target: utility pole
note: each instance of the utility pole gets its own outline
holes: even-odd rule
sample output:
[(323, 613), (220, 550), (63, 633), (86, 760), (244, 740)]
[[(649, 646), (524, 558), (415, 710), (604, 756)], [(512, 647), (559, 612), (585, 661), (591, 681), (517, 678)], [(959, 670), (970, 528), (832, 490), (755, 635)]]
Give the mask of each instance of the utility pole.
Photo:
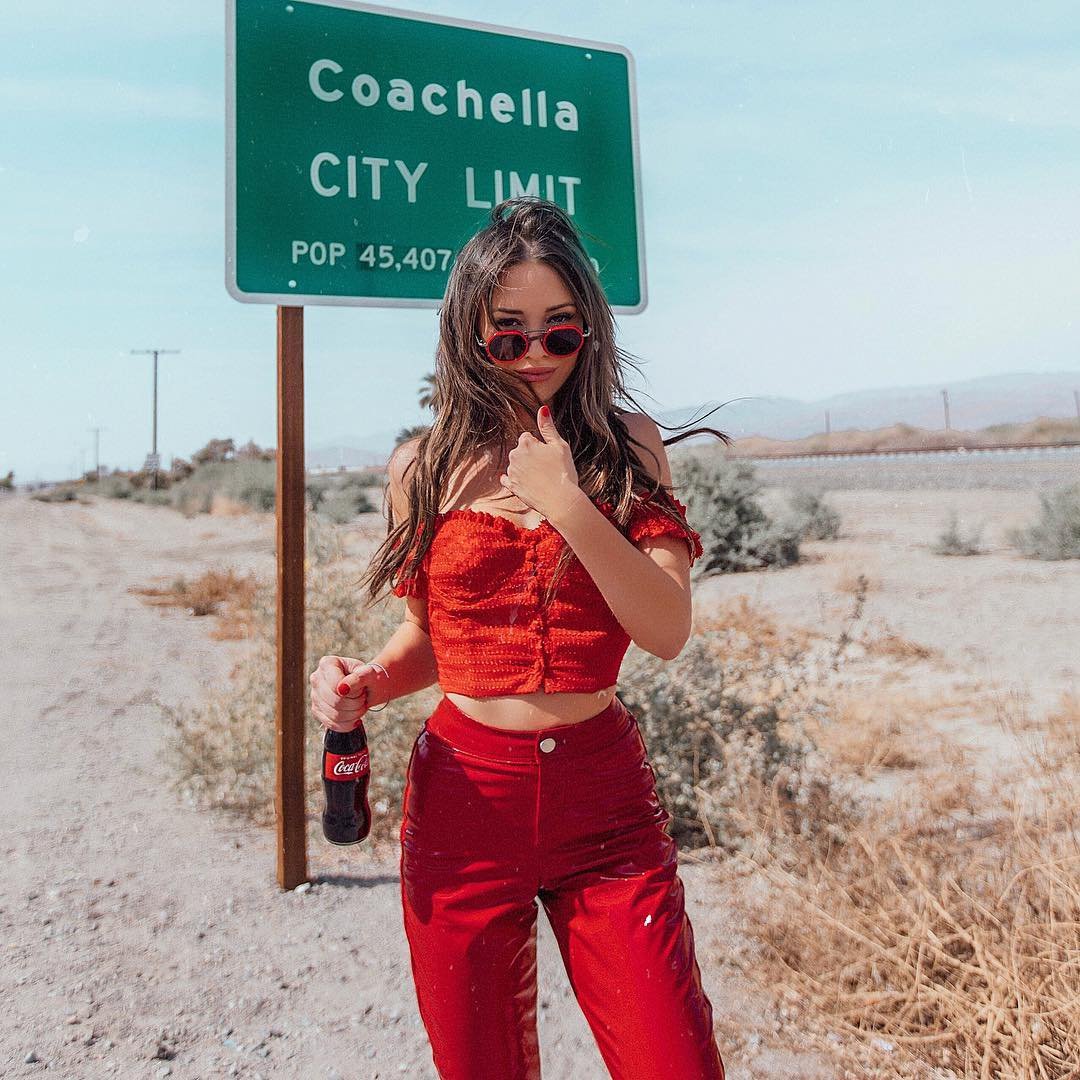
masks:
[(949, 407), (948, 390), (941, 390), (944, 406), (945, 431), (951, 430), (950, 425)]
[(95, 481), (100, 483), (100, 467), (99, 444), (99, 435), (103, 428), (99, 427), (91, 427), (88, 430), (94, 433), (95, 439), (94, 449), (95, 465)]
[(139, 355), (152, 354), (154, 358), (153, 371), (153, 393), (152, 422), (153, 426), (152, 451), (148, 463), (153, 470), (153, 489), (158, 489), (158, 473), (160, 464), (157, 449), (157, 398), (158, 376), (158, 354), (177, 354), (181, 350), (167, 349), (145, 349), (143, 350), (131, 350), (132, 355)]
[(830, 414), (827, 408), (824, 415), (825, 421), (825, 432), (826, 436), (830, 435), (831, 431), (830, 420)]
[(1080, 420), (1080, 391), (1074, 389), (1073, 393), (1074, 397), (1074, 401), (1078, 420)]

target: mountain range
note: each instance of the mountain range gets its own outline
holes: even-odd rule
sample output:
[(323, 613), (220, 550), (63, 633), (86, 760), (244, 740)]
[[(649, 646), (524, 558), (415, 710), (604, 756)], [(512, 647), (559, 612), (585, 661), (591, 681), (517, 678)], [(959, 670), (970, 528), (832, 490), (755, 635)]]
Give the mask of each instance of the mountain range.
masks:
[[(693, 426), (705, 425), (719, 429), (736, 439), (759, 436), (775, 439), (798, 439), (824, 431), (827, 410), (831, 432), (878, 428), (900, 423), (936, 430), (945, 428), (943, 390), (948, 392), (949, 426), (953, 429), (975, 430), (994, 424), (1024, 422), (1038, 417), (1069, 418), (1080, 417), (1080, 371), (1031, 374), (1019, 373), (986, 376), (955, 382), (851, 391), (809, 401), (779, 396), (752, 396), (729, 401), (708, 416), (704, 415), (721, 403), (713, 401), (652, 413), (663, 424), (675, 426), (697, 417)], [(307, 468), (359, 467), (384, 464), (395, 446), (398, 427), (358, 435), (344, 435), (306, 449)], [(680, 445), (689, 445), (714, 438), (710, 436), (694, 436)], [(666, 438), (678, 432), (660, 428)]]

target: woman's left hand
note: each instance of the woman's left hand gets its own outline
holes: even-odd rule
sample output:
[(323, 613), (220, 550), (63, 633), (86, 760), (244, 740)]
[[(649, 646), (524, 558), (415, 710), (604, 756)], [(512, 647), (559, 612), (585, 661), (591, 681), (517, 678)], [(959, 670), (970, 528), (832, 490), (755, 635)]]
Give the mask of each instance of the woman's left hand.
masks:
[(521, 432), (517, 447), (510, 451), (506, 471), (498, 478), (504, 489), (514, 494), (546, 518), (555, 516), (568, 498), (578, 492), (578, 476), (570, 445), (559, 434), (547, 405), (538, 410), (537, 425), (543, 442), (528, 432)]

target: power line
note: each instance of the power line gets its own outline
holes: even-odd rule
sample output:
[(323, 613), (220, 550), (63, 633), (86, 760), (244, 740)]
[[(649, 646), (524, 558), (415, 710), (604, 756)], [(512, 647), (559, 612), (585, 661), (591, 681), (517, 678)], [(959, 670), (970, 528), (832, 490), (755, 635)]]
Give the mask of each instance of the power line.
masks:
[(88, 430), (94, 433), (95, 439), (94, 446), (95, 468), (95, 480), (100, 482), (100, 466), (99, 443), (99, 438), (100, 432), (107, 429), (100, 427), (91, 427)]
[(157, 414), (158, 358), (159, 354), (178, 354), (181, 350), (169, 349), (145, 349), (143, 350), (131, 350), (132, 355), (141, 355), (152, 354), (154, 358), (153, 369), (153, 398), (152, 415), (153, 421), (152, 450), (149, 462), (153, 470), (153, 487), (156, 491), (158, 484), (158, 473), (160, 464), (157, 449)]

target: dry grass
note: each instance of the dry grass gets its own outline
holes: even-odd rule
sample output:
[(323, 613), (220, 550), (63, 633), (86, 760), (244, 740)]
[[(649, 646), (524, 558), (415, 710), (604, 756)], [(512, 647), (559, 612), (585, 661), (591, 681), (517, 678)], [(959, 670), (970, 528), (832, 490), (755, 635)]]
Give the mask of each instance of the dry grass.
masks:
[[(1011, 725), (1007, 714), (998, 716), (1018, 744), (1013, 767), (995, 782), (993, 806), (982, 805), (972, 771), (952, 762), (907, 788), (890, 805), (873, 809), (825, 854), (788, 836), (787, 841), (801, 856), (783, 861), (761, 854), (754, 866), (770, 887), (770, 902), (746, 907), (744, 914), (766, 947), (767, 962), (756, 971), (773, 985), (795, 990), (825, 1025), (857, 1036), (862, 1049), (886, 1061), (893, 1075), (1059, 1080), (1080, 1076), (1080, 800), (1077, 796), (1080, 701), (1068, 694), (1037, 739), (1025, 738), (1026, 727)], [(760, 826), (775, 829), (778, 820), (765, 816)]]
[(710, 609), (707, 615), (697, 615), (695, 619), (695, 631), (721, 630), (730, 635), (729, 648), (733, 651), (728, 654), (734, 658), (749, 661), (763, 654), (774, 654), (781, 652), (790, 655), (804, 652), (810, 648), (817, 635), (805, 627), (781, 626), (775, 615), (763, 606), (752, 606), (746, 594), (740, 594)]
[(213, 516), (229, 517), (246, 516), (255, 512), (251, 506), (224, 493), (216, 492), (212, 496), (208, 512)]
[(912, 640), (886, 626), (880, 632), (873, 634), (868, 632), (863, 635), (859, 642), (867, 655), (904, 662), (913, 661), (939, 660), (943, 657), (940, 651), (924, 644)]
[(220, 640), (234, 640), (250, 637), (254, 632), (253, 606), (259, 586), (254, 574), (240, 575), (231, 568), (211, 568), (190, 581), (181, 575), (166, 587), (131, 587), (129, 591), (143, 598), (144, 602), (156, 606), (173, 606), (186, 609), (193, 616), (217, 615), (218, 623), (210, 636)]
[(862, 570), (846, 569), (838, 576), (833, 588), (839, 593), (856, 595), (879, 591), (882, 586), (880, 576)]
[(1050, 749), (1056, 756), (1055, 760), (1070, 760), (1080, 765), (1080, 693), (1070, 691), (1063, 694), (1058, 709), (1047, 716), (1047, 726)]
[(880, 768), (915, 769), (926, 761), (931, 731), (921, 708), (906, 694), (894, 699), (883, 693), (875, 694), (872, 699), (861, 693), (836, 697), (835, 710), (827, 724), (817, 723), (810, 732), (817, 745), (834, 760), (864, 778)]

